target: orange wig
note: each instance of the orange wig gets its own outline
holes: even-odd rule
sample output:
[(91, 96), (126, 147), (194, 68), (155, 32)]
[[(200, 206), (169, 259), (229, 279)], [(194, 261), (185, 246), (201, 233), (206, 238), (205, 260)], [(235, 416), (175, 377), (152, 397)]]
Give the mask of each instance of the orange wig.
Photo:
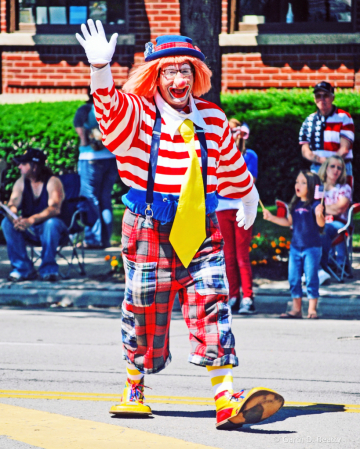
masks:
[(212, 73), (205, 63), (194, 57), (185, 55), (183, 56), (170, 56), (157, 59), (143, 64), (132, 71), (128, 80), (123, 86), (122, 91), (150, 98), (154, 96), (157, 88), (157, 81), (160, 69), (165, 65), (173, 63), (178, 64), (186, 62), (190, 62), (194, 68), (195, 73), (192, 91), (194, 96), (201, 96), (210, 90), (211, 86), (211, 82), (210, 80)]

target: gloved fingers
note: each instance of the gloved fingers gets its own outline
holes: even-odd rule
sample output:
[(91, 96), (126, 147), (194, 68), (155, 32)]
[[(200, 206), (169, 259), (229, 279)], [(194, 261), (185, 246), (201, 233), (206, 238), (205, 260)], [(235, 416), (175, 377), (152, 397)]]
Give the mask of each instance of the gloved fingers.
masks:
[(109, 42), (110, 45), (113, 50), (115, 49), (117, 43), (118, 33), (114, 33), (111, 38)]
[(247, 230), (248, 229), (254, 224), (256, 217), (255, 215), (251, 215), (247, 217), (246, 218), (246, 223), (244, 227), (244, 230)]
[(109, 63), (110, 62), (109, 59), (99, 58), (89, 58), (88, 60), (90, 64), (100, 64), (105, 65)]
[(243, 209), (239, 209), (236, 215), (236, 221), (239, 221), (245, 217)]
[(85, 48), (86, 42), (82, 37), (80, 34), (76, 33), (75, 36), (78, 41), (82, 46), (83, 47)]
[(243, 227), (245, 225), (246, 221), (245, 222), (245, 217), (242, 217), (238, 222), (238, 227)]
[(83, 34), (85, 41), (89, 39), (91, 38), (89, 37), (91, 37), (85, 24), (82, 24), (81, 26), (81, 30)]
[(96, 27), (99, 35), (102, 37), (106, 38), (105, 32), (101, 21), (99, 20), (98, 20), (94, 23), (96, 23)]
[(90, 35), (93, 37), (95, 37), (98, 33), (95, 26), (94, 21), (91, 19), (90, 19), (87, 21), (90, 32)]

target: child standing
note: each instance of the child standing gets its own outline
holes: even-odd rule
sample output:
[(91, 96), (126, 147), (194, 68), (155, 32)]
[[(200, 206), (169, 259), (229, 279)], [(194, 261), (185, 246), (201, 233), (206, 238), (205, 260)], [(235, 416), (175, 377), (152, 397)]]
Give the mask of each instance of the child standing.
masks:
[(272, 222), (281, 226), (293, 226), (293, 237), (291, 243), (289, 259), (289, 277), (290, 289), (293, 302), (291, 311), (280, 315), (280, 318), (302, 318), (301, 306), (302, 298), (301, 276), (305, 272), (307, 293), (309, 301), (308, 318), (317, 320), (318, 316), (316, 310), (319, 293), (319, 282), (318, 273), (321, 257), (321, 247), (320, 228), (324, 227), (325, 223), (324, 212), (324, 206), (318, 201), (314, 200), (315, 185), (320, 185), (320, 180), (317, 174), (303, 170), (298, 174), (295, 184), (295, 194), (290, 203), (289, 208), (290, 213), (288, 217), (279, 217), (272, 215), (266, 208), (263, 213), (264, 219)]

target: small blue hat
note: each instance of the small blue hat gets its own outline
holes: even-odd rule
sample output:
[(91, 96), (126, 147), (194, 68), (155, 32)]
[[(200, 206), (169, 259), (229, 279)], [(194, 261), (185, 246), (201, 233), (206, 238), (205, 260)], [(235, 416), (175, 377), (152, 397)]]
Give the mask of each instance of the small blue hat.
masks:
[(185, 36), (169, 35), (164, 35), (156, 38), (156, 47), (149, 41), (145, 46), (145, 62), (147, 62), (164, 57), (170, 56), (174, 56), (187, 55), (195, 57), (203, 61), (205, 60), (205, 56), (197, 46), (193, 46), (191, 38)]

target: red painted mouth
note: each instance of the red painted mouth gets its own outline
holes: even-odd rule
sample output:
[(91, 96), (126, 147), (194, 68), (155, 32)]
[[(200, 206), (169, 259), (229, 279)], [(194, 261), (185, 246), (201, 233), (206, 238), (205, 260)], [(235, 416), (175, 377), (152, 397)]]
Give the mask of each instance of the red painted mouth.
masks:
[(182, 88), (182, 89), (170, 87), (169, 90), (171, 96), (177, 99), (180, 99), (185, 98), (188, 92), (189, 88), (189, 86), (185, 86), (185, 88)]

